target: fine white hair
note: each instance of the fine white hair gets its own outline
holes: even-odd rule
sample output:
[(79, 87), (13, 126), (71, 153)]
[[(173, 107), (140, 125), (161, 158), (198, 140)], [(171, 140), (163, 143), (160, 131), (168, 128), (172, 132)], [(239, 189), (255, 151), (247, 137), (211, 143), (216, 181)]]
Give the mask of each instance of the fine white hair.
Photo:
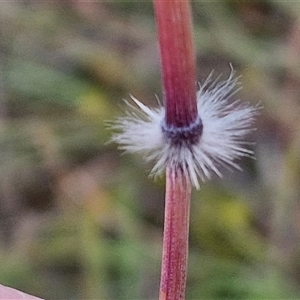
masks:
[(248, 149), (249, 143), (244, 140), (245, 136), (253, 131), (253, 124), (258, 113), (258, 107), (239, 101), (230, 101), (231, 97), (238, 91), (239, 78), (235, 78), (233, 69), (228, 79), (224, 81), (212, 80), (211, 74), (200, 87), (197, 93), (197, 100), (198, 116), (202, 123), (203, 129), (198, 141), (188, 145), (184, 143), (172, 143), (165, 135), (162, 129), (165, 116), (165, 108), (161, 106), (156, 108), (149, 108), (134, 97), (129, 101), (125, 101), (128, 106), (125, 116), (118, 118), (110, 125), (115, 132), (112, 137), (112, 141), (117, 143), (121, 149), (131, 153), (141, 153), (146, 161), (154, 161), (154, 166), (150, 174), (154, 176), (163, 174), (166, 167), (171, 167), (176, 173), (179, 169), (183, 175), (198, 189), (200, 188), (199, 180), (204, 181), (211, 178), (212, 172), (222, 177), (220, 166), (231, 167), (241, 170), (240, 166), (236, 163), (236, 159), (246, 156), (253, 156), (253, 151)]

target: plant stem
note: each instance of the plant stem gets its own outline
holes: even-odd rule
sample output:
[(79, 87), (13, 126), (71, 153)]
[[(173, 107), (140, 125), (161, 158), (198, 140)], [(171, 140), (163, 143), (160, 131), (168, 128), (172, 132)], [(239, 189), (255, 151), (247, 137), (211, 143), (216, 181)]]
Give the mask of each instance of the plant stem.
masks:
[[(196, 61), (192, 35), (192, 27), (191, 8), (188, 0), (171, 0), (167, 1), (153, 0), (160, 48), (165, 110), (165, 133), (170, 143), (177, 146), (184, 142), (192, 143), (194, 135), (198, 138), (202, 128), (200, 123), (196, 124), (198, 116), (196, 97)], [(166, 167), (166, 175), (165, 217), (164, 225), (163, 252), (159, 300), (178, 300), (185, 299), (185, 293), (187, 273), (188, 243), (189, 224), (191, 185), (190, 181), (183, 173), (181, 166)], [(197, 126), (194, 131), (193, 124)]]
[(153, 0), (156, 18), (160, 49), (162, 74), (164, 93), (164, 97), (166, 112), (166, 124), (175, 127), (189, 126), (197, 117), (196, 88), (195, 53), (192, 35), (192, 21), (190, 4), (188, 0), (171, 0), (167, 1), (157, 0)]
[(190, 206), (191, 184), (180, 172), (176, 173), (168, 167), (166, 177), (166, 191), (165, 214), (164, 227), (163, 250), (161, 277), (159, 300), (174, 300), (185, 299), (185, 294), (187, 271), (188, 245), (189, 224)]

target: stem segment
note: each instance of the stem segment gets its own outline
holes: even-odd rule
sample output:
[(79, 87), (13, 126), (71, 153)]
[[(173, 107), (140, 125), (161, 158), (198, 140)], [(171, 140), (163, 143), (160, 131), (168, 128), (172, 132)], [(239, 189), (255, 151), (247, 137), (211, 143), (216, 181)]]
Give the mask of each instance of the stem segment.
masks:
[(176, 300), (185, 299), (185, 294), (187, 271), (188, 245), (189, 223), (191, 186), (190, 182), (179, 172), (175, 173), (172, 169), (168, 168), (166, 176), (166, 194), (164, 227), (163, 250), (161, 277), (160, 291), (159, 300)]
[(166, 115), (166, 124), (170, 126), (179, 127), (188, 126), (196, 120), (197, 116), (196, 89), (195, 53), (192, 35), (192, 21), (190, 4), (188, 0), (153, 0), (156, 18), (157, 28), (159, 40), (161, 59), (162, 75), (165, 101)]
[[(198, 117), (196, 95), (196, 59), (192, 35), (192, 26), (191, 9), (189, 0), (153, 0), (156, 18), (160, 49), (165, 109), (165, 125), (163, 129), (166, 137), (175, 148), (188, 143), (193, 144), (194, 135), (198, 138), (203, 125), (196, 123)], [(187, 270), (189, 221), (191, 186), (190, 180), (183, 173), (180, 165), (166, 168), (166, 190), (163, 251), (160, 291), (159, 300), (180, 300), (185, 299), (185, 294)]]

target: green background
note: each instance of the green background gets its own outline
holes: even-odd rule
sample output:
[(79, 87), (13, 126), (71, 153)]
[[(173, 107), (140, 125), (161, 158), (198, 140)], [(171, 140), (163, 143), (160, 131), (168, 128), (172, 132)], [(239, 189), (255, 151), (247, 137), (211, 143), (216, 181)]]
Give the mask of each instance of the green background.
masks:
[[(160, 272), (164, 195), (164, 178), (154, 181), (147, 176), (152, 165), (146, 165), (139, 156), (122, 155), (115, 144), (108, 143), (111, 133), (105, 127), (105, 122), (122, 114), (124, 105), (122, 98), (129, 98), (130, 93), (149, 106), (156, 105), (155, 95), (161, 96), (160, 68), (152, 5), (150, 1), (29, 1), (1, 1), (0, 9), (0, 282), (47, 299), (157, 299)], [(264, 107), (256, 122), (257, 131), (248, 139), (255, 142), (256, 160), (245, 159), (241, 162), (244, 172), (223, 171), (224, 179), (215, 178), (193, 193), (191, 217), (189, 268), (186, 299), (300, 299), (300, 203), (300, 133), (300, 1), (192, 1), (193, 9), (198, 79), (202, 83), (212, 70), (226, 78), (230, 72), (230, 62), (242, 78), (243, 89), (235, 96), (255, 105), (259, 103)]]

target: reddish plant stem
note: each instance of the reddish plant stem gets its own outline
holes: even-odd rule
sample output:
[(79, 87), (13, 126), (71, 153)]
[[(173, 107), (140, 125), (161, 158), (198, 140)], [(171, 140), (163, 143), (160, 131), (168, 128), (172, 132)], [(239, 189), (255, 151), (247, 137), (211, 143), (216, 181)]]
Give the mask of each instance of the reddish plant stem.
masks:
[(188, 0), (171, 0), (167, 1), (159, 0), (153, 0), (155, 12), (160, 49), (162, 74), (165, 106), (166, 110), (166, 125), (177, 127), (189, 126), (197, 117), (196, 88), (195, 53), (192, 35), (192, 21), (190, 4)]
[[(192, 26), (191, 9), (189, 0), (153, 0), (160, 48), (165, 110), (165, 124), (172, 136), (180, 131), (180, 127), (188, 127), (196, 121), (198, 116), (196, 97), (196, 61), (192, 35)], [(178, 165), (178, 169), (167, 167), (166, 176), (165, 216), (164, 225), (163, 252), (160, 289), (159, 300), (180, 300), (185, 299), (185, 294), (187, 271), (188, 243), (191, 183), (182, 173)], [(176, 136), (176, 141), (172, 141), (178, 143)]]
[(166, 194), (164, 227), (163, 250), (162, 263), (161, 278), (159, 300), (176, 300), (185, 299), (185, 294), (187, 271), (188, 247), (189, 224), (190, 206), (191, 184), (180, 172), (176, 172), (172, 169), (168, 167), (166, 177)]

